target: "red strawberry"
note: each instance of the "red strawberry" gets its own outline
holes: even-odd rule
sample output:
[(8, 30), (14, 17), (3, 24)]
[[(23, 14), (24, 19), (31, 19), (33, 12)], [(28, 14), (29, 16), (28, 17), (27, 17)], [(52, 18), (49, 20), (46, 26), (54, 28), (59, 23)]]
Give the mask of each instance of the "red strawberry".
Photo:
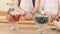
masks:
[(51, 20), (51, 22), (54, 22), (54, 20)]
[(60, 19), (60, 16), (56, 17), (59, 19)]
[(18, 20), (19, 20), (19, 19), (21, 16), (21, 14), (17, 14), (16, 16), (15, 14), (15, 19)]
[(7, 15), (7, 19), (11, 22), (14, 22), (15, 21), (14, 17), (9, 15), (8, 17)]

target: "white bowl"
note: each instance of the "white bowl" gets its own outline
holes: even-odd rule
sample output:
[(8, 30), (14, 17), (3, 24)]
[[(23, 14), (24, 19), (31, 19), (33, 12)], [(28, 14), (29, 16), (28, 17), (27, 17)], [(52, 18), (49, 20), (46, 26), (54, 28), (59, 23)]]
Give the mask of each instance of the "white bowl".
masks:
[(54, 21), (54, 24), (57, 30), (58, 28), (60, 31), (60, 22)]

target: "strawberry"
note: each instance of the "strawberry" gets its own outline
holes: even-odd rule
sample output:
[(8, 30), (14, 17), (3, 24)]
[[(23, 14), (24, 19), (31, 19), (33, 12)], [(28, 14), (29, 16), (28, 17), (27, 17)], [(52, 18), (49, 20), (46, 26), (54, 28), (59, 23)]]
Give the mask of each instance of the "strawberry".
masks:
[(14, 16), (9, 15), (8, 17), (7, 15), (7, 19), (11, 22), (14, 22), (15, 21)]
[(19, 20), (19, 19), (21, 16), (21, 14), (17, 14), (16, 16), (15, 14), (15, 19), (18, 20)]

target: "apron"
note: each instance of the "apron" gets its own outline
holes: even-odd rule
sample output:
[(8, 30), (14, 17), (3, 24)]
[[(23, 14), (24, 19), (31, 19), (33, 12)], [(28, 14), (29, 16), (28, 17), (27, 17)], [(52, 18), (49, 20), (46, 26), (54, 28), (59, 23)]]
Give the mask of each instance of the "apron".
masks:
[[(40, 5), (41, 8), (44, 8), (44, 11), (52, 12), (53, 15), (56, 15), (58, 12), (58, 1), (57, 0), (41, 0)], [(45, 1), (45, 5), (43, 7), (44, 2)]]

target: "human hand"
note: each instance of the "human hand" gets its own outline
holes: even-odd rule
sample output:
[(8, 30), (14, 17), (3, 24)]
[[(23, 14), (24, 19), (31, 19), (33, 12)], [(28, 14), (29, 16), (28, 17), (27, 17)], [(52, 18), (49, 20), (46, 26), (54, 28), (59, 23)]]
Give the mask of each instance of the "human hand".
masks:
[(26, 15), (26, 12), (22, 10), (21, 10), (20, 14), (23, 16)]
[(47, 11), (45, 13), (47, 17), (51, 17), (52, 15), (52, 13)]
[(30, 13), (27, 13), (26, 18), (27, 20), (31, 20), (33, 17), (34, 16)]

